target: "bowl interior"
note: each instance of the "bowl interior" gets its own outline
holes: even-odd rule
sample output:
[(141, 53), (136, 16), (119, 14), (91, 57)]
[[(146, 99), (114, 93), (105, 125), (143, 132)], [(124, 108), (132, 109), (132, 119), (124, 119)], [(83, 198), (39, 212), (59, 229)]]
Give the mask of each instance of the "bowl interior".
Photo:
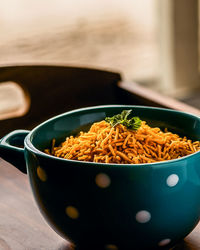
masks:
[(56, 138), (56, 145), (60, 144), (60, 142), (64, 141), (67, 136), (71, 135), (75, 135), (82, 131), (87, 131), (91, 125), (95, 122), (100, 121), (104, 119), (108, 116), (112, 116), (121, 112), (126, 109), (132, 109), (132, 112), (130, 116), (139, 116), (141, 120), (145, 120), (147, 124), (153, 127), (159, 127), (162, 129), (167, 128), (171, 132), (177, 133), (181, 136), (185, 136), (189, 139), (194, 140), (200, 140), (200, 118), (196, 116), (182, 112), (171, 110), (166, 109), (149, 107), (117, 105), (107, 106), (99, 106), (80, 109), (68, 112), (60, 115), (48, 120), (37, 127), (31, 132), (30, 139), (34, 147), (42, 151), (46, 148), (50, 148), (52, 139)]

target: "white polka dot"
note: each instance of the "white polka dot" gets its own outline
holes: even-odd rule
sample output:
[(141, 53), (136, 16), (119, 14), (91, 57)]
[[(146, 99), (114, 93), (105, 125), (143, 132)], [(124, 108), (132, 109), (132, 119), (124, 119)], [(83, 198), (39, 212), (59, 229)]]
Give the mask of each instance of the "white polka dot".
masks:
[(78, 209), (72, 206), (67, 206), (65, 212), (66, 210), (66, 214), (72, 219), (77, 219), (79, 216), (79, 211), (77, 210)]
[(112, 244), (109, 244), (105, 246), (105, 249), (108, 250), (118, 250), (118, 247), (117, 246)]
[(100, 173), (96, 176), (95, 181), (98, 187), (99, 186), (101, 188), (106, 188), (110, 185), (111, 181), (108, 175), (107, 175), (103, 173)]
[(166, 181), (167, 185), (170, 187), (174, 187), (176, 184), (177, 186), (177, 184), (179, 180), (179, 179), (178, 175), (174, 174), (170, 175), (169, 175)]
[(40, 180), (44, 182), (47, 180), (47, 176), (45, 171), (39, 166), (37, 168), (37, 174)]
[(165, 246), (171, 242), (171, 240), (167, 238), (168, 239), (165, 239), (161, 240), (158, 244), (158, 246)]
[(140, 223), (148, 223), (146, 222), (150, 221), (151, 217), (151, 215), (148, 211), (144, 210), (140, 210), (142, 211), (137, 212), (136, 217), (136, 221)]

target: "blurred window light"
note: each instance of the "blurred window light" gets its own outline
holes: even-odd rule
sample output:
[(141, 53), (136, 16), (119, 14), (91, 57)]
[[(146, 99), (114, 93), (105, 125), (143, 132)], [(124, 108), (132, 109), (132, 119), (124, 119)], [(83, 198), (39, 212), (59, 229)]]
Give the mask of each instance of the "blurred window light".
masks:
[(103, 0), (99, 1), (83, 0), (68, 1), (64, 0), (57, 1), (53, 0), (0, 0), (0, 31), (4, 34), (0, 45), (1, 63), (28, 62), (54, 62), (84, 66), (99, 67), (117, 70), (123, 73), (126, 78), (141, 81), (150, 81), (158, 77), (158, 50), (156, 14), (156, 0)]

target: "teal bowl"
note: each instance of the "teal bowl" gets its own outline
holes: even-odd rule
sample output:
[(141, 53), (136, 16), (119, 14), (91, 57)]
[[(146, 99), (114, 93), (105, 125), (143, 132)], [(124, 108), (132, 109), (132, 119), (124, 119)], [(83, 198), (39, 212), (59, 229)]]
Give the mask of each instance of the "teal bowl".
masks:
[[(175, 132), (182, 136), (184, 135), (193, 140), (200, 140), (200, 118), (196, 116), (182, 112), (158, 108), (138, 106), (110, 105), (84, 108), (71, 111), (52, 118), (36, 127), (32, 131), (16, 130), (0, 140), (0, 156), (13, 164), (22, 171), (27, 171), (34, 197), (41, 212), (52, 228), (63, 237), (70, 240), (79, 249), (119, 249), (157, 249), (170, 248), (192, 231), (199, 221), (200, 217), (200, 151), (178, 159), (161, 162), (145, 164), (108, 164), (76, 161), (59, 158), (45, 154), (43, 150), (50, 147), (51, 141), (55, 137), (57, 142), (61, 142), (68, 135), (75, 134), (81, 130), (87, 130), (91, 124), (118, 113), (125, 109), (133, 109), (134, 115), (139, 116), (142, 120), (146, 120), (149, 125), (163, 128), (167, 127), (170, 131)], [(24, 143), (24, 148), (19, 147)]]

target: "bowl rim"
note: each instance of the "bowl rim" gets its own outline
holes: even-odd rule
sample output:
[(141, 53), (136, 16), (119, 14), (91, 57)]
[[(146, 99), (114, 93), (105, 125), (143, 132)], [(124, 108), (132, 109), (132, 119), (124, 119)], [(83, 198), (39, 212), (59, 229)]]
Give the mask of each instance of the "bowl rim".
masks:
[(180, 158), (169, 160), (161, 161), (150, 163), (131, 164), (129, 163), (125, 164), (107, 163), (103, 163), (73, 160), (61, 158), (47, 154), (40, 150), (35, 147), (31, 141), (31, 138), (34, 137), (34, 133), (46, 124), (52, 121), (63, 117), (71, 114), (89, 110), (112, 108), (137, 108), (153, 110), (158, 110), (166, 112), (177, 113), (184, 115), (189, 116), (196, 119), (200, 121), (200, 117), (197, 116), (197, 115), (182, 111), (165, 108), (155, 107), (151, 106), (135, 105), (119, 105), (114, 104), (112, 105), (102, 105), (90, 106), (71, 110), (55, 116), (46, 120), (38, 125), (29, 132), (24, 141), (24, 145), (28, 150), (37, 155), (39, 155), (52, 160), (56, 160), (68, 163), (86, 165), (86, 166), (90, 165), (98, 167), (103, 167), (101, 168), (108, 167), (122, 167), (135, 168), (154, 167), (158, 168), (159, 166), (161, 167), (164, 165), (169, 165), (170, 163), (174, 163), (184, 161), (188, 159), (189, 158), (200, 157), (200, 151), (198, 151), (189, 155)]

